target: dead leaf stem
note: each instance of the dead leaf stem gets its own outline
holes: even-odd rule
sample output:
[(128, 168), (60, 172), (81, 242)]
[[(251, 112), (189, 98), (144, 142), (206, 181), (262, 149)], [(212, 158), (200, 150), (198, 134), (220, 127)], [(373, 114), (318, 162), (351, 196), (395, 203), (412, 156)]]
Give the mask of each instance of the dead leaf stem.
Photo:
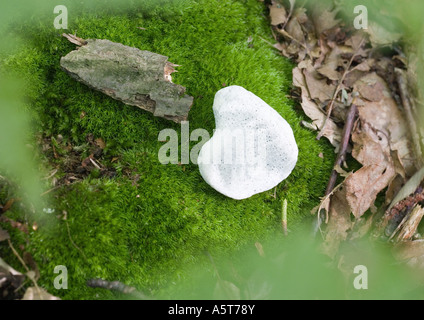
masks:
[[(335, 191), (341, 187), (343, 183), (339, 184), (336, 188), (335, 186), (338, 176), (338, 172), (336, 168), (341, 166), (346, 159), (346, 156), (349, 144), (350, 139), (358, 110), (357, 106), (354, 104), (352, 104), (349, 109), (342, 135), (342, 139), (339, 151), (336, 159), (334, 165), (326, 190), (325, 195), (318, 209), (317, 215), (318, 219), (315, 229), (314, 233), (316, 234), (317, 230), (320, 229), (323, 219), (323, 205)], [(327, 224), (329, 220), (328, 210), (324, 210), (326, 215), (325, 218), (325, 223)]]
[(358, 109), (356, 105), (352, 104), (349, 109), (345, 123), (342, 135), (342, 139), (339, 151), (328, 183), (325, 194), (327, 195), (331, 193), (335, 186), (338, 174), (336, 167), (341, 167), (343, 163), (346, 159), (346, 155), (349, 144), (350, 139), (354, 125)]

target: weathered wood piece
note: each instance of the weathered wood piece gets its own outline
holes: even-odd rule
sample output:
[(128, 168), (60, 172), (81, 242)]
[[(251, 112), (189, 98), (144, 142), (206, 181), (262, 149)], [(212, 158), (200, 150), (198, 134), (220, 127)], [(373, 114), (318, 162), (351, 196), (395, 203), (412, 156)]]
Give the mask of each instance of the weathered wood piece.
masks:
[(136, 106), (153, 113), (154, 116), (161, 117), (178, 123), (187, 120), (189, 110), (193, 102), (193, 98), (187, 95), (183, 86), (172, 83), (170, 74), (174, 72), (177, 65), (168, 62), (168, 57), (105, 40), (91, 39), (86, 40), (70, 35), (64, 35), (67, 39), (80, 47), (61, 58), (60, 65), (71, 77), (94, 89), (98, 90), (126, 104)]

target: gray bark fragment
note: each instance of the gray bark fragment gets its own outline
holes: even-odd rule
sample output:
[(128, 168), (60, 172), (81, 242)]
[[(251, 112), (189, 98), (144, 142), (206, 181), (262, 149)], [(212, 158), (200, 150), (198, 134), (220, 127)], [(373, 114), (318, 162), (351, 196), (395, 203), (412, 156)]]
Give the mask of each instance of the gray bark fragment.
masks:
[(168, 57), (147, 51), (144, 51), (107, 40), (88, 39), (80, 48), (71, 52), (60, 60), (61, 67), (73, 78), (126, 104), (136, 106), (153, 113), (155, 115), (178, 123), (187, 120), (189, 110), (193, 102), (193, 98), (185, 94), (185, 87), (170, 82), (170, 74), (174, 69), (172, 64), (167, 61)]

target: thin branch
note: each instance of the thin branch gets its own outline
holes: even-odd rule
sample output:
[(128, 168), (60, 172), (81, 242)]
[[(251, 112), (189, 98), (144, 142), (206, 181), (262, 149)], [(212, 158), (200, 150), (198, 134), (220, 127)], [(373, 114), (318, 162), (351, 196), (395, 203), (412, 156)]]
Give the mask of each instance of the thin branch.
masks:
[(350, 139), (355, 121), (358, 109), (356, 105), (352, 104), (349, 109), (345, 123), (342, 135), (342, 139), (339, 151), (336, 159), (334, 165), (326, 190), (325, 194), (327, 195), (331, 193), (335, 186), (338, 174), (336, 167), (341, 167), (346, 158), (347, 151), (349, 144)]
[[(338, 177), (338, 173), (335, 167), (341, 167), (342, 163), (346, 160), (347, 149), (348, 149), (350, 139), (357, 113), (357, 106), (354, 104), (352, 104), (349, 109), (342, 135), (342, 139), (339, 151), (336, 159), (334, 165), (326, 190), (324, 199), (322, 200), (317, 213), (317, 223), (315, 227), (314, 234), (319, 230), (321, 225), (324, 218), (322, 212), (323, 208), (323, 204), (326, 200), (330, 200), (331, 195), (343, 185), (343, 182), (336, 187), (335, 186)], [(328, 223), (329, 219), (328, 212), (329, 211), (325, 210), (325, 223)]]
[(24, 261), (14, 247), (11, 242), (9, 238), (8, 241), (9, 246), (14, 254), (18, 259), (25, 269), (27, 273), (28, 272), (30, 271), (30, 270)]
[(283, 200), (282, 209), (282, 226), (285, 237), (286, 236), (288, 235), (287, 222), (287, 205), (288, 207), (287, 199), (285, 199)]
[(290, 8), (289, 13), (285, 22), (282, 27), (282, 29), (286, 29), (285, 28), (291, 18), (291, 16), (292, 16), (295, 5), (296, 0), (292, 0), (294, 1), (290, 1)]
[(63, 33), (62, 36), (66, 38), (72, 43), (78, 46), (83, 46), (87, 44), (88, 42), (85, 40), (76, 36), (77, 35), (67, 34)]

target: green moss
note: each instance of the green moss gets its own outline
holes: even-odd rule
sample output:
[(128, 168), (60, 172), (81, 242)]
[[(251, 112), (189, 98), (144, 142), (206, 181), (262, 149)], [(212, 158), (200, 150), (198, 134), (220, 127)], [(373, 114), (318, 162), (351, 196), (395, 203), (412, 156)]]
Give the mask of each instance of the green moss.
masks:
[[(124, 105), (73, 80), (59, 68), (59, 59), (75, 48), (52, 28), (51, 18), (15, 28), (26, 45), (19, 53), (2, 59), (4, 66), (24, 77), (27, 82), (28, 110), (32, 115), (35, 129), (47, 136), (60, 134), (75, 145), (82, 144), (87, 134), (102, 138), (107, 144), (106, 154), (120, 156), (113, 164), (119, 174), (113, 179), (98, 178), (94, 172), (88, 180), (53, 191), (49, 206), (55, 209), (55, 216), (67, 211), (67, 220), (58, 219), (54, 225), (41, 226), (29, 235), (29, 247), (41, 270), (40, 284), (51, 292), (64, 298), (114, 298), (112, 293), (88, 288), (84, 283), (89, 279), (99, 277), (109, 280), (119, 280), (153, 294), (166, 289), (171, 283), (185, 278), (190, 267), (196, 264), (208, 264), (204, 254), (205, 249), (213, 255), (229, 254), (256, 241), (274, 236), (281, 220), (281, 199), (286, 198), (289, 204), (289, 229), (307, 215), (323, 193), (333, 160), (333, 152), (327, 143), (315, 141), (315, 134), (300, 126), (301, 116), (295, 112), (293, 103), (286, 97), (291, 87), (291, 65), (262, 39), (272, 41), (268, 22), (264, 17), (264, 5), (255, 0), (236, 1), (232, 0), (167, 2), (167, 7), (133, 5), (130, 11), (86, 10), (77, 17), (70, 15), (70, 31), (84, 38), (102, 38), (169, 56), (171, 62), (182, 65), (172, 79), (187, 88), (187, 93), (195, 98), (189, 118), (191, 130), (202, 127), (212, 132), (214, 125), (212, 106), (214, 95), (224, 85), (240, 85), (255, 93), (278, 111), (292, 126), (300, 151), (298, 164), (290, 177), (278, 186), (275, 199), (273, 189), (243, 201), (229, 199), (215, 191), (203, 181), (196, 165), (161, 165), (157, 155), (162, 143), (157, 141), (158, 133), (167, 127), (179, 130), (179, 126), (134, 107)], [(55, 265), (66, 265), (69, 272), (69, 290), (58, 291), (53, 288), (54, 270)], [(8, 216), (18, 218), (19, 211), (9, 211)], [(135, 185), (130, 178), (137, 174), (141, 176)], [(319, 157), (320, 152), (325, 154), (324, 160)]]

